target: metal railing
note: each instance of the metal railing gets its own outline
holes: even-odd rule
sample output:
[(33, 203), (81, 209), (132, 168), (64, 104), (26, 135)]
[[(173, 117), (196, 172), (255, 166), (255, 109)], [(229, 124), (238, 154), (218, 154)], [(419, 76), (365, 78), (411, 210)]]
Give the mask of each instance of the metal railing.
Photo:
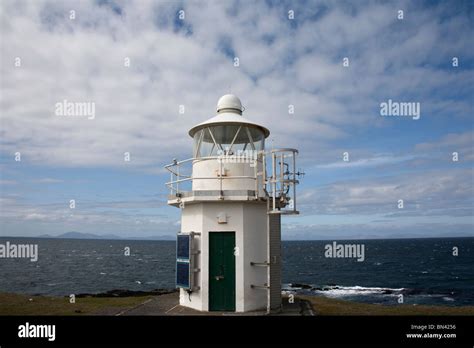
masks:
[[(288, 148), (266, 151), (260, 151), (254, 160), (247, 159), (254, 169), (253, 175), (228, 176), (224, 173), (225, 157), (219, 156), (195, 157), (180, 161), (175, 160), (164, 167), (170, 172), (170, 181), (166, 182), (166, 186), (170, 189), (170, 195), (179, 198), (183, 196), (184, 192), (192, 191), (192, 188), (183, 190), (182, 186), (187, 183), (192, 184), (196, 180), (217, 180), (219, 184), (220, 195), (220, 199), (223, 199), (223, 182), (227, 180), (244, 180), (242, 179), (254, 180), (255, 184), (255, 199), (259, 198), (259, 192), (263, 192), (265, 198), (269, 200), (269, 213), (290, 214), (298, 214), (296, 207), (296, 186), (299, 182), (296, 177), (302, 173), (296, 172), (296, 156), (299, 150)], [(211, 160), (219, 163), (217, 176), (193, 176), (191, 167), (188, 172), (184, 173), (182, 168), (186, 165), (193, 165), (198, 162), (209, 161)], [(266, 160), (270, 155), (271, 174), (267, 177)], [(262, 163), (262, 171), (258, 171), (258, 162)]]
[(295, 178), (302, 173), (296, 172), (296, 157), (298, 153), (298, 150), (290, 148), (283, 148), (281, 149), (274, 149), (268, 152), (266, 155), (271, 157), (271, 174), (268, 178), (264, 173), (266, 179), (265, 184), (265, 191), (267, 192), (270, 202), (269, 213), (288, 214), (298, 214), (296, 207), (296, 186), (300, 182)]
[[(258, 176), (259, 178), (258, 165), (259, 157), (249, 162), (252, 166), (254, 168), (253, 175), (240, 175), (226, 176), (224, 170), (225, 160), (225, 156), (209, 156), (196, 158), (195, 157), (180, 161), (175, 160), (170, 164), (166, 165), (165, 167), (170, 173), (170, 181), (166, 182), (166, 186), (170, 189), (170, 195), (173, 195), (177, 197), (181, 197), (183, 192), (186, 192), (180, 190), (180, 183), (191, 183), (196, 180), (217, 180), (219, 183), (219, 188), (222, 197), (223, 187), (223, 181), (228, 180), (236, 180), (249, 179), (255, 181), (255, 195), (258, 199)], [(183, 174), (180, 167), (189, 163), (194, 164), (198, 162), (210, 161), (209, 160), (217, 161), (219, 170), (217, 176), (192, 176), (192, 168), (190, 174)]]

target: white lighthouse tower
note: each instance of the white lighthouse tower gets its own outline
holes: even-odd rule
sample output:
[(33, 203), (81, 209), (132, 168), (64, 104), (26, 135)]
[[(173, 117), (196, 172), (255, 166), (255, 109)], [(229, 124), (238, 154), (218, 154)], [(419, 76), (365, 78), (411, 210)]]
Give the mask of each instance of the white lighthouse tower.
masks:
[(192, 158), (181, 161), (175, 160), (165, 167), (172, 175), (167, 185), (171, 191), (167, 204), (182, 208), (181, 227), (177, 240), (176, 284), (180, 291), (180, 305), (203, 311), (229, 311), (244, 312), (258, 310), (277, 311), (281, 309), (281, 214), (296, 214), (296, 177), (300, 174), (295, 171), (297, 149), (279, 149), (265, 150), (265, 139), (271, 134), (268, 129), (242, 117), (243, 108), (240, 99), (229, 94), (219, 98), (216, 116), (191, 128), (189, 134), (194, 141)]

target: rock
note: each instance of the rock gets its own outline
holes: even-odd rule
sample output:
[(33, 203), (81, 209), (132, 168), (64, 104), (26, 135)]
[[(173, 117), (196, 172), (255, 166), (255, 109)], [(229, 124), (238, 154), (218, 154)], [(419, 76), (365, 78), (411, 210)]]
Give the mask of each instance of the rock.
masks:
[(76, 295), (76, 298), (93, 297), (101, 298), (106, 297), (135, 297), (155, 295), (155, 296), (172, 293), (177, 291), (177, 289), (156, 289), (149, 291), (138, 291), (122, 289), (114, 289), (104, 293), (92, 294), (85, 293)]
[(291, 283), (290, 286), (292, 288), (310, 289), (312, 288), (312, 286), (305, 284), (295, 283)]

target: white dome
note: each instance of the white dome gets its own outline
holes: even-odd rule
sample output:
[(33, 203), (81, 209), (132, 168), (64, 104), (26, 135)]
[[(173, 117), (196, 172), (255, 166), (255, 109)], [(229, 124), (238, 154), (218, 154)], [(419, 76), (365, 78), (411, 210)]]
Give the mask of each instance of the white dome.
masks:
[(218, 113), (223, 112), (232, 112), (237, 113), (241, 115), (243, 110), (242, 109), (242, 104), (239, 98), (236, 96), (232, 94), (226, 94), (219, 99), (217, 105), (217, 111)]
[(204, 128), (223, 125), (243, 125), (248, 127), (257, 128), (263, 131), (265, 138), (269, 137), (270, 132), (268, 129), (245, 118), (242, 115), (243, 108), (240, 100), (236, 95), (228, 94), (223, 96), (218, 100), (217, 107), (217, 115), (197, 125), (190, 129), (189, 135), (194, 138), (195, 133)]

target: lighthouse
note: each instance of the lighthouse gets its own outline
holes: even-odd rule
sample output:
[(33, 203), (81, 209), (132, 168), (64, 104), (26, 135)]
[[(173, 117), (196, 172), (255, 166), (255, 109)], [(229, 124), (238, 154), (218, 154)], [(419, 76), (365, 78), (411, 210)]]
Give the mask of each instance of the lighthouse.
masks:
[(164, 167), (170, 172), (170, 179), (166, 184), (169, 189), (168, 204), (181, 209), (181, 227), (177, 237), (176, 260), (176, 285), (180, 292), (179, 301), (180, 305), (202, 311), (246, 312), (260, 310), (275, 312), (281, 310), (281, 214), (298, 214), (296, 207), (296, 188), (299, 173), (295, 169), (298, 150), (290, 148), (266, 150), (265, 141), (270, 134), (269, 129), (241, 116), (244, 110), (239, 98), (228, 93), (219, 99), (215, 116), (190, 128), (189, 135), (193, 141), (192, 157), (181, 161), (175, 160)]

